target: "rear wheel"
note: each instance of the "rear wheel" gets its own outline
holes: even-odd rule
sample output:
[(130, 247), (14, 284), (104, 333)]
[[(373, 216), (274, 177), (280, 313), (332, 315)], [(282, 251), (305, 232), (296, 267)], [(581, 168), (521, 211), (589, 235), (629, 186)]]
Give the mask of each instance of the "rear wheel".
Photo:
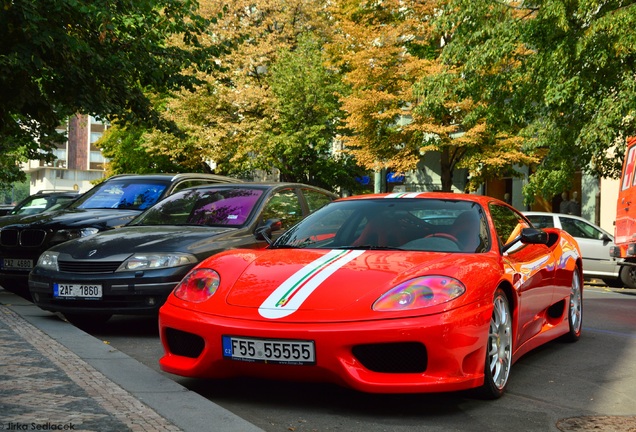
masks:
[(620, 278), (624, 286), (630, 288), (636, 288), (636, 266), (628, 265), (621, 267)]
[(568, 333), (562, 338), (567, 341), (574, 342), (580, 338), (582, 327), (582, 322), (583, 302), (581, 281), (578, 268), (576, 268), (573, 274), (572, 284), (569, 301), (568, 311), (569, 329)]
[(485, 371), (484, 384), (479, 390), (479, 394), (483, 397), (490, 399), (495, 399), (501, 397), (505, 391), (509, 376), (512, 363), (512, 335), (511, 318), (509, 302), (507, 297), (503, 290), (497, 289), (494, 296), (493, 305), (493, 310), (490, 322), (488, 339), (486, 349)]

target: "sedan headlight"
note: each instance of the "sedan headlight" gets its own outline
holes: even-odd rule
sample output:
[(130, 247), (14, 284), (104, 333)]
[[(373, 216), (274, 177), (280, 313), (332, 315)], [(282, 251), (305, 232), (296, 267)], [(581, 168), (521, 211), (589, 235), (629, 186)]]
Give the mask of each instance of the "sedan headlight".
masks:
[(99, 232), (98, 228), (89, 227), (87, 228), (69, 229), (65, 229), (57, 231), (53, 236), (51, 242), (54, 243), (59, 243), (64, 242), (78, 238), (90, 236), (95, 234)]
[(184, 278), (177, 286), (174, 291), (174, 295), (179, 298), (186, 301), (197, 303), (203, 302), (213, 296), (220, 284), (220, 276), (216, 271), (209, 269), (202, 268), (198, 269), (195, 269), (188, 274)]
[(156, 253), (154, 254), (135, 254), (122, 263), (116, 271), (130, 271), (167, 268), (176, 267), (198, 263), (196, 257), (190, 254), (176, 253)]
[(465, 286), (459, 280), (445, 276), (423, 276), (407, 281), (395, 287), (384, 294), (373, 304), (373, 310), (378, 311), (395, 311), (419, 309), (438, 305), (452, 300), (462, 295), (465, 291)]
[(41, 268), (49, 270), (59, 271), (58, 263), (58, 259), (59, 253), (57, 252), (45, 251), (39, 258), (37, 264)]

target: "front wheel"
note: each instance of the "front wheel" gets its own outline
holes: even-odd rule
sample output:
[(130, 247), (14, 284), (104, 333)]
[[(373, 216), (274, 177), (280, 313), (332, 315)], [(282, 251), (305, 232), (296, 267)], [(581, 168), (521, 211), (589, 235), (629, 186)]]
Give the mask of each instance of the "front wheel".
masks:
[(512, 332), (510, 308), (508, 298), (502, 289), (497, 289), (494, 296), (493, 305), (493, 310), (490, 322), (486, 353), (484, 379), (484, 383), (478, 392), (482, 397), (489, 399), (496, 399), (502, 396), (505, 391), (509, 376), (512, 364)]

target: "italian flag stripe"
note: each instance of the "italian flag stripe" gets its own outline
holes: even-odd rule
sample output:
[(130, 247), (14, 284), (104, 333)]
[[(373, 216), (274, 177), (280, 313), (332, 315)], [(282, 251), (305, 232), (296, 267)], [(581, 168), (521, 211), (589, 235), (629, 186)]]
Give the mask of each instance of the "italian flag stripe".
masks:
[(286, 280), (275, 290), (270, 295), (262, 304), (259, 308), (259, 312), (261, 316), (272, 319), (281, 318), (289, 315), (296, 311), (309, 296), (316, 289), (331, 275), (348, 263), (364, 253), (364, 250), (331, 250), (326, 254), (305, 266)]

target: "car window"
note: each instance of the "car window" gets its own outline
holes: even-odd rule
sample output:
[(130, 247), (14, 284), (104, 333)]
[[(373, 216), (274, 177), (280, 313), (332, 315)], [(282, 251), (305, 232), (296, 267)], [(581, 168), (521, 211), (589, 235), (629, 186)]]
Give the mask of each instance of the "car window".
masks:
[(247, 221), (263, 192), (262, 190), (250, 189), (230, 189), (206, 194), (197, 201), (187, 220), (187, 224), (206, 225), (240, 226)]
[(136, 218), (130, 225), (195, 225), (218, 226), (241, 226), (249, 220), (263, 193), (262, 189), (240, 188), (220, 188), (216, 189), (189, 189), (169, 196)]
[(312, 213), (322, 207), (328, 203), (332, 201), (332, 199), (330, 196), (320, 192), (308, 189), (301, 189), (303, 195), (306, 201), (310, 212)]
[(600, 240), (604, 233), (593, 226), (583, 221), (576, 219), (565, 217), (560, 217), (562, 228), (567, 232), (574, 237), (584, 238), (591, 239)]
[(172, 192), (173, 193), (183, 190), (187, 188), (205, 185), (208, 185), (213, 182), (211, 180), (195, 179), (191, 179), (187, 180), (184, 180), (180, 182), (176, 185), (175, 186)]
[(539, 228), (554, 228), (554, 219), (552, 215), (528, 215), (526, 216), (530, 221), (534, 227)]
[(95, 191), (91, 190), (83, 198), (78, 201), (77, 208), (85, 209), (106, 208), (117, 208), (141, 210), (147, 209), (156, 203), (160, 198), (168, 185), (166, 182), (136, 181), (108, 181), (97, 186)]
[(13, 214), (22, 215), (34, 214), (42, 212), (48, 205), (48, 201), (46, 197), (32, 197), (29, 201), (22, 204), (15, 208)]
[(275, 247), (316, 247), (376, 249), (384, 248), (419, 251), (454, 252), (478, 253), (487, 251), (491, 246), (483, 209), (476, 203), (465, 201), (426, 199), (388, 199), (384, 198), (332, 202), (309, 216), (297, 225), (290, 229), (277, 240)]
[(263, 212), (262, 220), (265, 221), (269, 219), (280, 219), (283, 223), (283, 227), (287, 228), (301, 220), (303, 216), (302, 209), (296, 192), (292, 189), (288, 189), (278, 192), (273, 195), (268, 202)]
[(529, 227), (529, 226), (521, 214), (516, 212), (509, 207), (496, 204), (491, 204), (490, 207), (491, 214), (497, 235), (502, 245), (504, 245), (512, 241), (520, 234), (522, 229)]

